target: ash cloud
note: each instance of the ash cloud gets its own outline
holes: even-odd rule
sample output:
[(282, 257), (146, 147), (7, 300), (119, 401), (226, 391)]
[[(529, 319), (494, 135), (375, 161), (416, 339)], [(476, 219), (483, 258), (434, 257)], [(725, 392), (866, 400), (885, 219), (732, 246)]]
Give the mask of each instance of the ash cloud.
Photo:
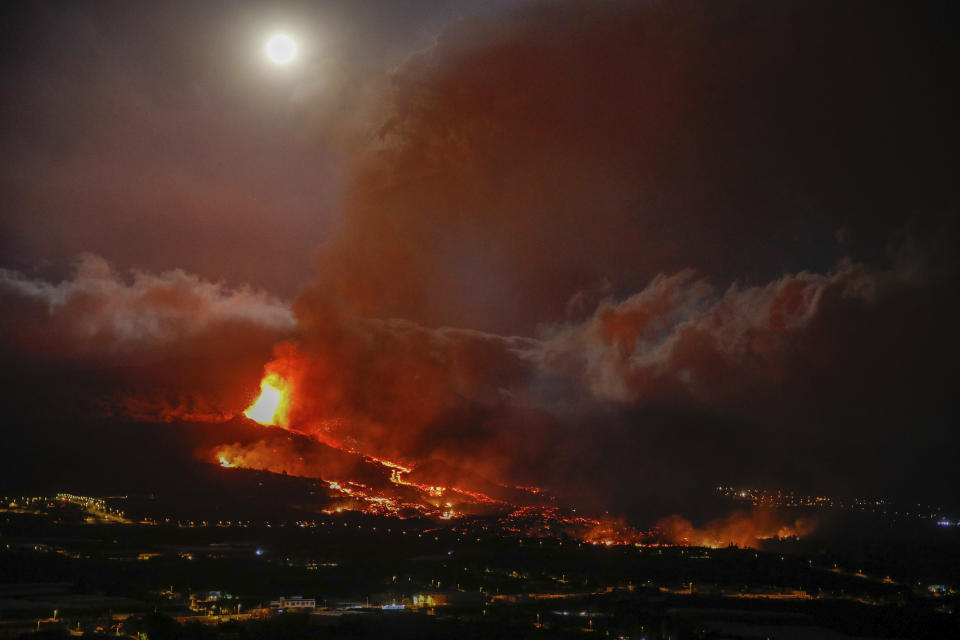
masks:
[[(328, 443), (414, 463), (433, 460), (508, 483), (541, 483), (589, 501), (647, 499), (653, 493), (703, 489), (712, 477), (824, 487), (855, 473), (864, 485), (910, 483), (908, 466), (894, 472), (882, 466), (901, 447), (935, 456), (951, 383), (935, 375), (956, 352), (956, 343), (941, 340), (950, 321), (937, 311), (954, 280), (928, 281), (921, 285), (900, 269), (878, 270), (845, 261), (825, 275), (805, 272), (785, 276), (762, 286), (732, 285), (723, 290), (691, 272), (657, 276), (645, 289), (623, 300), (606, 299), (587, 320), (552, 327), (539, 338), (508, 338), (472, 331), (427, 328), (404, 321), (362, 321), (301, 327), (301, 343), (284, 345), (268, 368), (295, 382), (291, 425)], [(908, 418), (913, 426), (909, 436), (900, 429)]]
[(959, 139), (947, 105), (958, 105), (943, 56), (955, 52), (935, 14), (900, 5), (864, 24), (861, 8), (812, 3), (699, 5), (682, 3), (528, 5), (496, 20), (460, 21), (396, 70), (379, 128), (380, 146), (357, 160), (344, 194), (342, 226), (320, 250), (317, 282), (296, 300), (308, 402), (300, 419), (317, 433), (407, 460), (438, 459), (477, 473), (554, 486), (599, 502), (633, 504), (656, 501), (658, 491), (684, 496), (727, 478), (757, 483), (829, 487), (910, 493), (914, 464), (891, 465), (906, 449), (935, 469), (933, 485), (953, 482), (941, 444), (956, 439), (948, 409), (953, 383), (938, 374), (956, 358), (956, 190), (951, 186), (949, 141)]
[(20, 348), (55, 359), (86, 357), (102, 359), (156, 352), (161, 349), (173, 356), (179, 344), (233, 326), (282, 334), (295, 328), (295, 319), (287, 305), (263, 292), (244, 287), (232, 289), (223, 284), (207, 281), (178, 269), (156, 274), (135, 270), (128, 278), (115, 272), (105, 260), (91, 253), (79, 257), (74, 278), (57, 283), (35, 279), (7, 270), (0, 270), (0, 292), (12, 312), (5, 315), (4, 321), (8, 347)]
[(657, 275), (645, 289), (623, 300), (606, 299), (586, 322), (550, 328), (535, 355), (545, 370), (558, 371), (579, 381), (596, 399), (630, 404), (663, 403), (728, 408), (757, 406), (758, 402), (780, 390), (781, 400), (788, 401), (794, 384), (830, 373), (822, 370), (852, 359), (862, 336), (846, 336), (829, 344), (821, 342), (823, 331), (835, 327), (840, 338), (841, 323), (857, 318), (868, 323), (885, 308), (883, 303), (898, 295), (897, 290), (922, 288), (903, 267), (880, 271), (845, 260), (825, 274), (806, 272), (786, 275), (762, 286), (744, 286), (736, 282), (723, 291), (690, 270), (671, 275)]
[(153, 422), (180, 420), (209, 422), (222, 421), (242, 410), (248, 400), (249, 390), (273, 344), (292, 333), (297, 321), (286, 303), (261, 291), (212, 282), (177, 269), (159, 273), (140, 271), (119, 274), (103, 258), (88, 253), (79, 258), (72, 278), (59, 282), (51, 282), (0, 269), (0, 303), (5, 308), (0, 323), (4, 339), (0, 352), (7, 381), (22, 390), (15, 403), (35, 419), (60, 419), (63, 415), (110, 416)]
[(951, 185), (952, 142), (960, 139), (952, 112), (960, 103), (945, 63), (956, 50), (937, 14), (899, 3), (883, 12), (858, 3), (723, 3), (571, 3), (528, 4), (495, 19), (462, 20), (447, 27), (433, 47), (412, 56), (392, 74), (378, 126), (381, 145), (358, 156), (343, 192), (343, 223), (322, 248), (313, 306), (337, 307), (352, 315), (405, 318), (429, 326), (458, 326), (498, 333), (532, 335), (539, 324), (561, 320), (573, 295), (608, 280), (611, 294), (624, 298), (658, 275), (691, 269), (723, 281), (769, 282), (786, 273), (825, 272), (844, 256), (869, 264), (883, 259), (888, 237), (912, 218), (955, 216), (958, 198)]
[(668, 543), (718, 548), (735, 545), (741, 548), (760, 548), (763, 541), (777, 538), (804, 537), (816, 528), (816, 520), (812, 518), (791, 518), (786, 514), (767, 509), (756, 509), (752, 511), (736, 511), (724, 517), (710, 521), (700, 528), (695, 527), (689, 520), (677, 515), (668, 516), (660, 520), (657, 525)]
[[(394, 71), (387, 86), (357, 93), (361, 114), (377, 113), (375, 145), (358, 144), (346, 178), (339, 229), (318, 249), (316, 277), (291, 307), (252, 289), (232, 289), (177, 271), (121, 278), (96, 258), (86, 258), (75, 279), (56, 286), (6, 272), (1, 287), (16, 311), (3, 319), (8, 348), (21, 360), (71, 358), (133, 362), (203, 354), (214, 362), (181, 381), (171, 365), (142, 378), (172, 415), (231, 415), (242, 409), (274, 344), (273, 370), (295, 386), (290, 426), (337, 446), (408, 461), (441, 463), (505, 483), (545, 485), (563, 495), (616, 509), (647, 508), (657, 516), (674, 511), (676, 501), (723, 482), (894, 492), (957, 484), (948, 454), (958, 442), (950, 411), (957, 355), (955, 154), (959, 103), (952, 72), (957, 42), (937, 6), (804, 3), (575, 3), (528, 4), (493, 17), (459, 21)], [(167, 415), (148, 399), (126, 405), (139, 414)], [(215, 403), (177, 393), (184, 387), (222, 395)]]

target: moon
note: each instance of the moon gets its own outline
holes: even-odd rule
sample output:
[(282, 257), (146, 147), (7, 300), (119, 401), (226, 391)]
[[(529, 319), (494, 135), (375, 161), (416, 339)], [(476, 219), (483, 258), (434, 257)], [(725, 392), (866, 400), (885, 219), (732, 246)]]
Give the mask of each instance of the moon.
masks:
[(292, 62), (296, 55), (297, 51), (297, 47), (295, 41), (289, 36), (285, 34), (276, 34), (269, 38), (266, 44), (265, 51), (268, 58), (271, 62), (280, 65), (284, 65)]

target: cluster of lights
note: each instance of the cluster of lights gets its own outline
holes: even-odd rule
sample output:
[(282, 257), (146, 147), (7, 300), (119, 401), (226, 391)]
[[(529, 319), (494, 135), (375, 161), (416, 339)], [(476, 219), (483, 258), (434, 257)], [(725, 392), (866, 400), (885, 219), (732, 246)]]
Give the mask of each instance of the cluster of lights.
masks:
[(730, 486), (719, 486), (715, 488), (719, 495), (741, 502), (746, 502), (755, 507), (771, 507), (835, 509), (875, 513), (887, 517), (902, 517), (937, 520), (937, 524), (947, 521), (943, 516), (941, 507), (924, 506), (918, 503), (914, 506), (896, 507), (887, 499), (874, 497), (870, 498), (859, 497), (847, 501), (828, 496), (805, 495), (787, 491), (750, 488), (738, 488)]

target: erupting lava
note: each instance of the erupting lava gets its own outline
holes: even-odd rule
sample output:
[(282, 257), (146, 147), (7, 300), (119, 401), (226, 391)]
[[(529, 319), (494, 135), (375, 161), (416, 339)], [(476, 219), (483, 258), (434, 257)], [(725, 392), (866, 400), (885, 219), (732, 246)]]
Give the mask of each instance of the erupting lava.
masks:
[(278, 375), (270, 373), (263, 378), (260, 385), (261, 393), (254, 403), (244, 412), (245, 416), (263, 425), (269, 426), (276, 425), (285, 427), (289, 408), (290, 396), (289, 385)]
[[(329, 490), (328, 496), (315, 508), (327, 514), (355, 511), (372, 515), (401, 518), (422, 517), (448, 522), (464, 534), (493, 530), (506, 536), (572, 539), (595, 545), (682, 546), (760, 548), (766, 540), (805, 536), (815, 528), (816, 523), (812, 518), (789, 516), (775, 509), (763, 508), (734, 512), (699, 527), (679, 515), (662, 518), (652, 530), (639, 530), (624, 520), (607, 516), (596, 518), (551, 504), (555, 500), (538, 487), (513, 488), (491, 483), (492, 495), (466, 487), (442, 486), (421, 471), (417, 476), (414, 463), (390, 461), (347, 449), (337, 449), (325, 444), (313, 451), (287, 436), (277, 440), (263, 440), (247, 445), (238, 443), (222, 445), (204, 454), (223, 467), (255, 470), (321, 480)], [(339, 453), (333, 457), (327, 449)]]
[[(304, 412), (304, 401), (315, 411), (317, 383), (305, 377), (307, 368), (295, 346), (289, 344), (277, 349), (277, 358), (266, 365), (259, 395), (243, 414), (260, 425), (279, 427), (291, 433), (281, 435), (269, 428), (259, 442), (225, 444), (203, 453), (204, 458), (225, 468), (248, 469), (321, 480), (329, 491), (317, 498), (316, 509), (328, 514), (352, 511), (397, 518), (422, 517), (444, 522), (466, 534), (494, 530), (505, 536), (569, 538), (595, 545), (656, 545), (760, 547), (765, 539), (802, 537), (814, 529), (815, 521), (801, 517), (789, 518), (768, 508), (736, 513), (712, 521), (700, 528), (678, 515), (662, 518), (652, 530), (639, 530), (624, 520), (603, 516), (596, 519), (574, 509), (563, 510), (556, 505), (557, 499), (539, 487), (506, 485), (448, 467), (442, 460), (387, 459), (370, 454), (362, 444), (350, 438), (338, 438), (343, 417)], [(296, 408), (293, 404), (295, 389), (298, 395)]]

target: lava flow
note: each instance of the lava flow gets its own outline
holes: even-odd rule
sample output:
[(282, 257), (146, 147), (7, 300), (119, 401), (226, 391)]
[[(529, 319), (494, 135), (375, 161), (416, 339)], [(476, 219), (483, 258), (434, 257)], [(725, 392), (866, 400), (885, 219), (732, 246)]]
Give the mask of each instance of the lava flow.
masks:
[(369, 465), (389, 483), (373, 481), (358, 482), (351, 472), (332, 466), (324, 459), (310, 460), (288, 448), (263, 441), (245, 447), (238, 444), (221, 446), (214, 453), (215, 460), (222, 467), (250, 468), (275, 472), (285, 472), (322, 479), (331, 489), (349, 500), (340, 507), (367, 512), (400, 514), (414, 512), (447, 520), (468, 513), (478, 513), (480, 505), (516, 506), (472, 488), (458, 487), (412, 481), (409, 477), (415, 466), (387, 460), (367, 454), (316, 433), (307, 433), (290, 425), (289, 415), (294, 393), (293, 381), (273, 371), (268, 371), (260, 383), (261, 393), (243, 415), (264, 426), (278, 426), (349, 455), (358, 457), (362, 463)]
[(538, 487), (506, 485), (443, 466), (434, 461), (419, 463), (393, 461), (372, 455), (340, 441), (324, 429), (303, 430), (289, 421), (297, 376), (290, 370), (281, 371), (287, 375), (268, 370), (260, 382), (260, 394), (243, 415), (265, 427), (280, 427), (288, 432), (280, 439), (273, 434), (255, 443), (224, 444), (207, 453), (221, 467), (250, 469), (315, 478), (325, 483), (333, 500), (319, 510), (329, 514), (350, 511), (393, 517), (425, 517), (435, 520), (457, 520), (453, 526), (467, 531), (477, 528), (485, 531), (493, 521), (500, 535), (570, 538), (595, 545), (622, 545), (669, 544), (717, 547), (732, 544), (744, 547), (756, 547), (765, 539), (806, 535), (813, 527), (812, 522), (801, 519), (786, 522), (768, 510), (762, 513), (736, 513), (698, 529), (680, 516), (664, 517), (652, 531), (639, 531), (624, 521), (606, 516), (597, 519), (557, 508), (555, 499)]

